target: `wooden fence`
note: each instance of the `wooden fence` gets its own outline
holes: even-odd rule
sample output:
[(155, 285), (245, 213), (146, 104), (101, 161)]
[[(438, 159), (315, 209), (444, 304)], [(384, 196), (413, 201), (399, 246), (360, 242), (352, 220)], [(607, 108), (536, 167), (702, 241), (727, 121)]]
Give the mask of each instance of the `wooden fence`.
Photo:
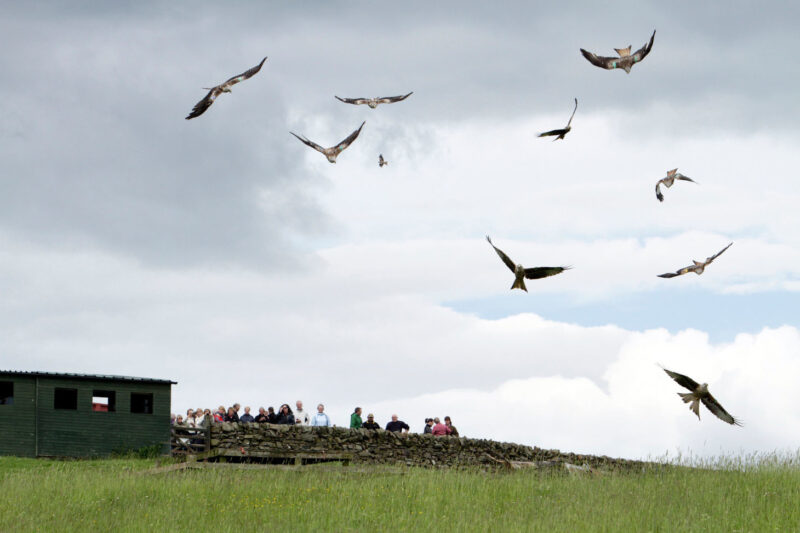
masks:
[(183, 456), (204, 454), (208, 454), (211, 449), (211, 444), (210, 425), (198, 428), (187, 426), (178, 426), (172, 425), (170, 431), (171, 435), (170, 439), (171, 445), (171, 455), (176, 456)]

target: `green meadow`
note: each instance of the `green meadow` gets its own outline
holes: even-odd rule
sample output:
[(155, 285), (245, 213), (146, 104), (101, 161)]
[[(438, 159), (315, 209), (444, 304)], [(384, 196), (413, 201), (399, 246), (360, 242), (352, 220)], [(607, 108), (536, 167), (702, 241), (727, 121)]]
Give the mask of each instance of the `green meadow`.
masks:
[(27, 459), (0, 457), (0, 531), (312, 531), (544, 531), (548, 532), (605, 531), (755, 532), (766, 531), (800, 531), (800, 462), (797, 457), (764, 459), (753, 461), (722, 460), (693, 466), (663, 465), (628, 473), (574, 474), (521, 470), (496, 472), (309, 465), (300, 469), (223, 467), (151, 473), (157, 462), (151, 459), (121, 459), (65, 461)]

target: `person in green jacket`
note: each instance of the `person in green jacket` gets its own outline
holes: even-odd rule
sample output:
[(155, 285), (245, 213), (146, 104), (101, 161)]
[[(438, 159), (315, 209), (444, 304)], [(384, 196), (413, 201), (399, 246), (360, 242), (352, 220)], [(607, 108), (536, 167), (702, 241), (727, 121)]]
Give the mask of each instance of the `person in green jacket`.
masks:
[(350, 424), (350, 428), (362, 428), (362, 420), (361, 416), (362, 410), (360, 407), (356, 407), (354, 411), (351, 415)]

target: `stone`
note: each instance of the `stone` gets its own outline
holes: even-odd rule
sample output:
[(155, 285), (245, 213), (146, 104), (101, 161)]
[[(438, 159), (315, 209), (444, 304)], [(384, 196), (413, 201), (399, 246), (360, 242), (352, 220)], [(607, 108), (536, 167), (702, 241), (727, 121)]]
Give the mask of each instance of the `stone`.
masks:
[(562, 453), (558, 450), (549, 450), (512, 443), (502, 443), (484, 439), (472, 439), (464, 437), (435, 437), (423, 434), (399, 434), (378, 430), (261, 424), (220, 423), (210, 426), (211, 448), (267, 452), (273, 456), (291, 458), (301, 453), (328, 454), (334, 459), (339, 454), (345, 454), (358, 464), (396, 464), (434, 468), (456, 468), (475, 467), (497, 469), (513, 464), (533, 465), (537, 468), (552, 468), (567, 463), (592, 469), (644, 468), (645, 463), (582, 454)]

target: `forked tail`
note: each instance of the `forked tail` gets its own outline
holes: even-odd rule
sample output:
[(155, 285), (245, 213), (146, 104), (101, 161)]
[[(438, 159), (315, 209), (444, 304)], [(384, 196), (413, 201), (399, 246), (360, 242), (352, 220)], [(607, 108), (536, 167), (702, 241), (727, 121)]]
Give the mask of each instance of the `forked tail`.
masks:
[(516, 289), (520, 289), (526, 292), (527, 292), (527, 289), (525, 285), (523, 277), (518, 279), (516, 279), (511, 288), (511, 290)]

